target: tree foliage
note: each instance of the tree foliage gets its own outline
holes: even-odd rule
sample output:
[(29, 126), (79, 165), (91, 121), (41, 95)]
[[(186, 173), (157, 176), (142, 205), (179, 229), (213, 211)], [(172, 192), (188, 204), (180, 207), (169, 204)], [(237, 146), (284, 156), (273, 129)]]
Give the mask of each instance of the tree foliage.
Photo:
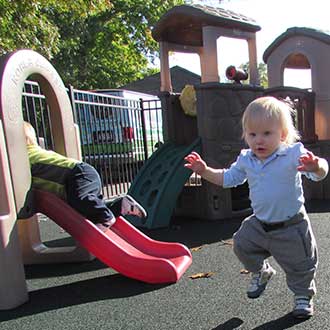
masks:
[(64, 14), (69, 12), (73, 19), (86, 17), (106, 9), (111, 3), (107, 0), (77, 0), (73, 1), (59, 0), (22, 0), (18, 1), (12, 0), (0, 0), (0, 10), (1, 14), (0, 27), (0, 55), (19, 49), (26, 48), (32, 49), (37, 51), (44, 55), (47, 59), (51, 59), (60, 51), (61, 36), (59, 32), (60, 28), (54, 19), (53, 13)]
[(2, 15), (0, 22), (0, 54), (22, 48), (28, 48), (36, 50), (52, 62), (66, 84), (72, 84), (77, 87), (89, 89), (98, 88), (111, 88), (123, 85), (133, 80), (141, 78), (150, 72), (148, 65), (155, 57), (158, 46), (151, 36), (151, 29), (163, 14), (174, 5), (182, 4), (184, 0), (77, 0), (73, 1), (61, 0), (0, 0), (0, 11)]
[[(260, 86), (267, 88), (268, 86), (268, 82), (267, 65), (264, 63), (260, 62), (257, 67), (258, 73), (259, 74)], [(240, 65), (241, 70), (242, 69), (246, 71), (247, 72), (249, 72), (249, 62), (245, 63)]]
[[(64, 79), (73, 84), (86, 88), (109, 88), (123, 85), (129, 82), (143, 77), (149, 73), (148, 64), (155, 56), (158, 45), (151, 37), (151, 30), (162, 14), (180, 1), (172, 0), (165, 1), (159, 0), (114, 0), (110, 8), (97, 15), (91, 16), (86, 19), (76, 20), (71, 20), (69, 15), (60, 17), (61, 35), (66, 36), (61, 46), (61, 50), (54, 60), (58, 69), (65, 75)], [(64, 22), (71, 22), (65, 25)]]

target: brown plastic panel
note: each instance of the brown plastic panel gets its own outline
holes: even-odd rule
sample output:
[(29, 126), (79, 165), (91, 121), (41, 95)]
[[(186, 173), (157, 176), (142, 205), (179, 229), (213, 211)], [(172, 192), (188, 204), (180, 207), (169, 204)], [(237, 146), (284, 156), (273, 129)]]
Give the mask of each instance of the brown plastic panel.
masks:
[(3, 130), (2, 122), (0, 119), (0, 207), (0, 292), (0, 309), (2, 310), (14, 308), (27, 301), (28, 297), (24, 271), (19, 245), (19, 241), (16, 228), (16, 214), (14, 196), (11, 181), (4, 135)]
[(64, 85), (60, 77), (52, 65), (43, 56), (31, 50), (19, 50), (0, 57), (0, 118), (1, 122), (0, 139), (1, 150), (0, 179), (0, 270), (0, 309), (10, 309), (23, 303), (28, 299), (24, 272), (23, 263), (42, 263), (84, 261), (95, 258), (81, 247), (48, 248), (41, 241), (37, 215), (30, 219), (17, 221), (17, 213), (24, 203), (26, 194), (30, 187), (30, 175), (28, 158), (23, 129), (22, 100), (22, 94), (24, 83), (27, 78), (37, 81), (40, 86), (49, 106), (54, 138), (55, 151), (72, 158), (81, 159), (81, 154), (79, 142), (79, 132), (74, 124), (70, 101)]

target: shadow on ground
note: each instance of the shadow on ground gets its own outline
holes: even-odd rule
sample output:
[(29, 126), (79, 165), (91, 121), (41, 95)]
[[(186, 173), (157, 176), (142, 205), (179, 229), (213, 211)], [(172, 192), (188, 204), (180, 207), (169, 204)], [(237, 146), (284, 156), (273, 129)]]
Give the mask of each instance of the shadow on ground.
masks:
[(160, 289), (168, 285), (161, 285), (149, 284), (133, 280), (118, 274), (85, 280), (49, 288), (40, 289), (29, 292), (29, 301), (14, 310), (0, 311), (0, 321), (6, 321), (58, 309), (76, 305), (80, 305), (96, 301), (129, 297)]
[(290, 312), (280, 318), (268, 322), (262, 325), (256, 327), (251, 330), (281, 330), (288, 329), (295, 326), (296, 325), (306, 321), (306, 319), (294, 319)]
[(233, 318), (232, 318), (224, 323), (219, 325), (215, 328), (211, 329), (214, 330), (232, 330), (237, 328), (241, 326), (244, 322), (239, 318), (235, 318), (237, 317)]
[[(254, 328), (251, 330), (282, 330), (291, 328), (298, 324), (303, 323), (301, 322), (307, 321), (302, 319), (299, 320), (292, 317), (291, 313), (288, 313), (280, 318), (276, 319)], [(244, 321), (242, 319), (234, 317), (222, 324), (221, 324), (211, 330), (231, 330), (235, 329), (240, 328), (240, 326), (244, 324)]]
[(145, 234), (154, 239), (164, 241), (175, 242), (179, 242), (185, 245), (189, 248), (200, 246), (205, 244), (209, 244), (232, 238), (233, 235), (237, 230), (241, 224), (242, 218), (236, 218), (220, 220), (204, 220), (180, 217), (173, 220), (168, 228), (149, 230), (139, 228), (145, 233)]

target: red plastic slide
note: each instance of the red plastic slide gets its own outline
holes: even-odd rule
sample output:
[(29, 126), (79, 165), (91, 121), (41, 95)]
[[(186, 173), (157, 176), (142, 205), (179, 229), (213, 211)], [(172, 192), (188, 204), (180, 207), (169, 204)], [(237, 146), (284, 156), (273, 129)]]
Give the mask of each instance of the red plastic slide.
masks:
[(85, 218), (63, 201), (54, 195), (43, 191), (35, 190), (35, 198), (37, 211), (46, 215), (54, 221), (65, 230), (82, 246), (104, 263), (118, 272), (128, 277), (149, 283), (170, 283), (177, 282), (190, 265), (192, 261), (192, 257), (188, 248), (181, 244), (175, 243), (157, 241), (150, 238), (137, 229), (122, 217), (117, 218), (116, 222), (108, 231), (104, 233), (95, 226), (92, 222)]

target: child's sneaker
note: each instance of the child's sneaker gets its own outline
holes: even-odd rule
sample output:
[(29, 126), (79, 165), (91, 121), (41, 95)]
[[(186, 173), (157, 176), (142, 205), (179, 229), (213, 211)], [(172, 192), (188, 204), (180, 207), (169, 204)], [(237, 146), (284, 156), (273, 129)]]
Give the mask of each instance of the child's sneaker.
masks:
[(123, 216), (128, 215), (133, 215), (142, 218), (146, 218), (147, 214), (144, 208), (136, 201), (129, 195), (127, 195), (123, 197), (121, 203), (121, 213)]
[(109, 228), (115, 224), (116, 220), (116, 218), (112, 218), (109, 220), (104, 221), (106, 222), (99, 223), (95, 223), (96, 227), (100, 229), (100, 230), (104, 232), (108, 230)]
[(265, 262), (263, 268), (260, 272), (252, 274), (251, 282), (250, 283), (247, 292), (247, 296), (252, 299), (257, 298), (262, 294), (272, 276), (276, 274), (276, 271), (267, 263), (269, 262)]
[(300, 296), (296, 295), (294, 299), (295, 299), (295, 306), (292, 312), (293, 317), (303, 319), (313, 316), (314, 312), (313, 300), (312, 297), (306, 296)]

